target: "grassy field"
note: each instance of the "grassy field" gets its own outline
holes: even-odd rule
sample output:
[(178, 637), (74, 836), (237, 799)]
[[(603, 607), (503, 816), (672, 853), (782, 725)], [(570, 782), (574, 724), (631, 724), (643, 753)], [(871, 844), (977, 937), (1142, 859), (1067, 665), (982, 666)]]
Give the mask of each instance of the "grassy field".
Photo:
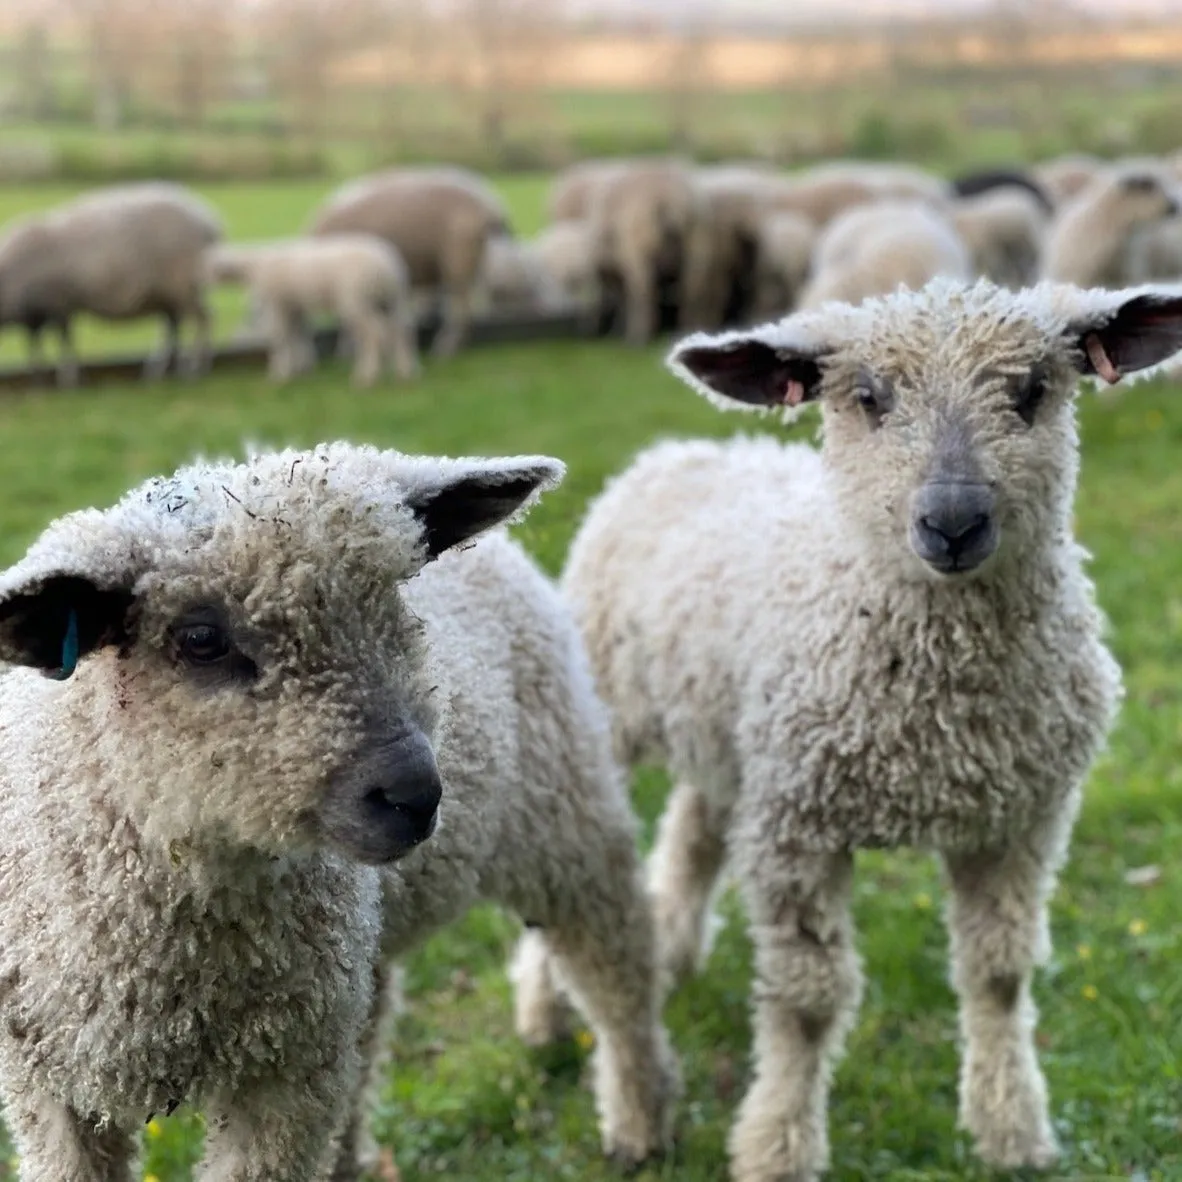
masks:
[[(1067, 1157), (1058, 1178), (1168, 1182), (1182, 1178), (1182, 925), (1182, 573), (1182, 389), (1139, 385), (1115, 403), (1088, 399), (1082, 413), (1086, 460), (1077, 517), (1113, 627), (1113, 644), (1127, 672), (1128, 698), (1109, 752), (1095, 772), (1053, 914), (1056, 956), (1039, 979), (1040, 1046)], [(549, 570), (557, 571), (584, 502), (636, 449), (660, 435), (730, 432), (751, 422), (717, 413), (661, 371), (657, 350), (633, 352), (608, 342), (479, 349), (430, 367), (418, 386), (350, 392), (338, 367), (276, 391), (253, 376), (10, 398), (0, 404), (0, 559), (13, 561), (49, 518), (72, 507), (110, 502), (131, 482), (201, 452), (235, 450), (244, 437), (279, 444), (345, 437), (429, 452), (553, 452), (571, 465), (566, 485), (546, 498), (518, 533)], [(525, 1050), (513, 1038), (504, 961), (517, 932), (509, 917), (483, 909), (429, 942), (409, 962), (409, 1011), (399, 1030), (397, 1064), (375, 1118), (381, 1138), (394, 1147), (404, 1182), (443, 1177), (479, 1181), (562, 1179), (605, 1182), (619, 1175), (600, 1162), (586, 1070), (586, 1039), (541, 1055)], [(956, 1019), (945, 972), (938, 878), (931, 862), (901, 853), (861, 858), (856, 910), (870, 983), (861, 1018), (836, 1081), (832, 1115), (835, 1182), (985, 1182), (955, 1124)], [(707, 971), (673, 998), (667, 1014), (688, 1082), (674, 1156), (639, 1173), (638, 1181), (718, 1182), (724, 1175), (725, 1134), (747, 1081), (749, 950), (737, 905), (727, 897), (724, 927)], [(148, 1128), (146, 1170), (159, 1182), (183, 1182), (199, 1146), (199, 1127), (180, 1113)], [(245, 200), (224, 203), (236, 234), (272, 233), (296, 223), (316, 193), (291, 191), (290, 205), (252, 214)], [(652, 769), (636, 777), (635, 799), (649, 834), (666, 782)], [(1126, 871), (1160, 865), (1160, 878), (1150, 886), (1128, 885)]]

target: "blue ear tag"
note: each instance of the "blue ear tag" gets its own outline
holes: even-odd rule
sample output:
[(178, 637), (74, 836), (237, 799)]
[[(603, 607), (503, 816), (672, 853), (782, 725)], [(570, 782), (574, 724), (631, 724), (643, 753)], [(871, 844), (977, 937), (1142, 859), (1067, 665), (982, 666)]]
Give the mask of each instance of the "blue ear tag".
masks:
[(79, 659), (79, 646), (78, 625), (76, 612), (72, 607), (69, 611), (66, 633), (63, 640), (61, 669), (50, 675), (57, 680), (66, 680), (74, 673)]

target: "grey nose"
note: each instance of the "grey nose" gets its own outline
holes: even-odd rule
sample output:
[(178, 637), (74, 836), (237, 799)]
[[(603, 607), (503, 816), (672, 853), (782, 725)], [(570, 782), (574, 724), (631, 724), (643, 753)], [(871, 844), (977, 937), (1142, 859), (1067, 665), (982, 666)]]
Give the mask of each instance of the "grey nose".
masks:
[(435, 830), (443, 788), (431, 743), (419, 728), (413, 726), (388, 739), (373, 744), (334, 784), (320, 816), (327, 835), (360, 861), (376, 863), (392, 862), (429, 838)]
[(926, 484), (918, 490), (913, 501), (911, 535), (912, 546), (920, 558), (942, 573), (962, 572), (973, 569), (993, 553), (997, 546), (998, 531), (994, 515), (995, 497), (990, 487), (982, 483), (942, 482)]

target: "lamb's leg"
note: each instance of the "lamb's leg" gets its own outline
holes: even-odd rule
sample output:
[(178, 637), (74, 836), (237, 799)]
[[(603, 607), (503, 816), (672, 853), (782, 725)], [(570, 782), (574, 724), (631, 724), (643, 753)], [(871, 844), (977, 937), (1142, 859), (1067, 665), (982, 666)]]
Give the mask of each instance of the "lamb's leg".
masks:
[(417, 327), (412, 309), (407, 300), (395, 307), (389, 317), (388, 336), (395, 372), (400, 379), (408, 381), (418, 377), (420, 370), (417, 341)]
[(552, 954), (540, 929), (528, 927), (518, 941), (509, 970), (510, 979), (514, 987), (514, 1023), (517, 1034), (527, 1045), (535, 1047), (545, 1046), (568, 1037), (572, 1032), (572, 1008), (558, 979)]
[(813, 1182), (828, 1165), (827, 1107), (831, 1073), (860, 1001), (861, 972), (854, 946), (849, 906), (853, 859), (847, 855), (792, 854), (770, 849), (753, 859), (745, 857), (744, 891), (755, 949), (753, 1078), (729, 1137), (733, 1182)]
[(22, 1182), (131, 1182), (137, 1152), (136, 1141), (124, 1132), (110, 1128), (97, 1128), (79, 1118), (67, 1107), (46, 1098), (26, 1095), (6, 1103), (5, 1116), (20, 1163), (19, 1176)]
[(949, 907), (953, 982), (959, 995), (964, 1045), (960, 1087), (960, 1121), (974, 1136), (979, 1154), (987, 1162), (998, 1167), (1047, 1166), (1057, 1157), (1057, 1147), (1049, 1118), (1047, 1088), (1038, 1064), (1034, 1041), (1036, 1013), (1030, 990), (1032, 971), (1049, 954), (1047, 904), (1065, 835), (1071, 821), (1038, 829), (1005, 851), (945, 856), (952, 892)]
[[(674, 1101), (680, 1087), (677, 1065), (661, 1020), (661, 995), (656, 962), (655, 934), (633, 834), (623, 817), (604, 818), (596, 841), (597, 819), (588, 817), (572, 827), (578, 843), (565, 848), (556, 833), (546, 852), (552, 861), (541, 870), (548, 882), (537, 892), (536, 905), (545, 899), (546, 915), (518, 905), (519, 912), (540, 924), (561, 981), (588, 1022), (595, 1040), (594, 1087), (604, 1152), (623, 1163), (636, 1164), (668, 1145)], [(539, 939), (539, 932), (527, 932), (527, 939)]]
[(343, 1075), (335, 1064), (322, 1064), (314, 1069), (290, 1069), (288, 1075), (264, 1087), (216, 1097), (207, 1112), (206, 1155), (194, 1175), (195, 1182), (318, 1182), (326, 1176), (334, 1154), (334, 1138), (346, 1121), (348, 1100), (356, 1091), (356, 1077), (351, 1071)]
[(384, 316), (366, 308), (349, 319), (349, 331), (356, 346), (356, 360), (352, 371), (351, 380), (356, 387), (371, 387), (381, 373), (383, 360), (385, 328)]
[(362, 1037), (363, 1076), (348, 1118), (348, 1122), (337, 1144), (336, 1159), (330, 1182), (355, 1182), (360, 1172), (376, 1170), (379, 1160), (380, 1149), (371, 1132), (370, 1124), (380, 1091), (385, 1082), (391, 1058), (392, 1029), (402, 1008), (402, 974), (399, 966), (388, 960), (375, 966), (375, 995), (374, 1006)]
[(708, 950), (711, 901), (725, 857), (728, 810), (714, 807), (705, 795), (690, 783), (680, 782), (673, 788), (660, 821), (655, 844), (649, 860), (649, 889), (653, 900), (661, 965), (667, 983), (669, 989), (698, 969)]
[(443, 292), (441, 303), (442, 315), (441, 323), (432, 345), (432, 353), (438, 357), (447, 357), (456, 353), (467, 335), (471, 314), (471, 292), (456, 285)]
[(164, 343), (160, 350), (145, 361), (143, 369), (143, 380), (148, 381), (158, 380), (166, 374), (171, 366), (175, 365), (180, 353), (180, 320), (175, 311), (170, 309), (162, 314), (164, 322)]
[(651, 263), (648, 258), (642, 258), (634, 265), (629, 265), (624, 271), (625, 335), (627, 343), (638, 346), (646, 344), (655, 336), (657, 291)]
[(57, 370), (57, 382), (60, 387), (75, 387), (79, 384), (80, 368), (74, 343), (70, 319), (64, 318), (56, 323), (59, 337), (59, 360)]
[(211, 320), (210, 312), (203, 299), (196, 298), (189, 309), (194, 322), (194, 335), (193, 348), (185, 363), (185, 372), (187, 376), (196, 377), (209, 373), (212, 367)]

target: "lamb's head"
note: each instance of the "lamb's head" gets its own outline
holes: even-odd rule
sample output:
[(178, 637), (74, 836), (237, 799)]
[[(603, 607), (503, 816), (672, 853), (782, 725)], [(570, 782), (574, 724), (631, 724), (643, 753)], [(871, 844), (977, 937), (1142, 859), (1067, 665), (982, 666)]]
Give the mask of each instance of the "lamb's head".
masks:
[[(1182, 211), (1182, 188), (1166, 166), (1155, 160), (1129, 161), (1099, 178), (1094, 184), (1102, 188), (1107, 187), (1105, 207), (1110, 223), (1130, 229), (1176, 216)], [(1090, 200), (1089, 189), (1080, 198)]]
[(1014, 293), (983, 281), (972, 285), (936, 279), (917, 292), (905, 290), (855, 306), (832, 304), (754, 329), (688, 337), (675, 347), (668, 361), (673, 371), (722, 407), (792, 408), (814, 401), (821, 403), (826, 467), (845, 527), (881, 557), (924, 579), (976, 575), (1028, 558), (1033, 548), (1068, 537), (1078, 458), (1073, 396), (1081, 373), (1108, 379), (1155, 365), (1182, 348), (1182, 288), (1092, 292), (1050, 283)]
[(48, 739), (59, 757), (77, 760), (77, 782), (87, 792), (97, 779), (143, 830), (161, 842), (249, 846), (274, 852), (328, 844), (366, 862), (395, 860), (432, 834), (442, 793), (434, 747), (447, 723), (445, 696), (434, 678), (427, 625), (409, 609), (401, 585), (446, 551), (513, 516), (564, 474), (560, 462), (544, 457), (446, 460), (334, 443), (308, 451), (256, 454), (244, 463), (200, 463), (134, 489), (109, 511), (82, 510), (52, 524), (19, 564), (0, 577), (0, 658), (47, 675), (36, 691), (61, 719), (61, 733)]

